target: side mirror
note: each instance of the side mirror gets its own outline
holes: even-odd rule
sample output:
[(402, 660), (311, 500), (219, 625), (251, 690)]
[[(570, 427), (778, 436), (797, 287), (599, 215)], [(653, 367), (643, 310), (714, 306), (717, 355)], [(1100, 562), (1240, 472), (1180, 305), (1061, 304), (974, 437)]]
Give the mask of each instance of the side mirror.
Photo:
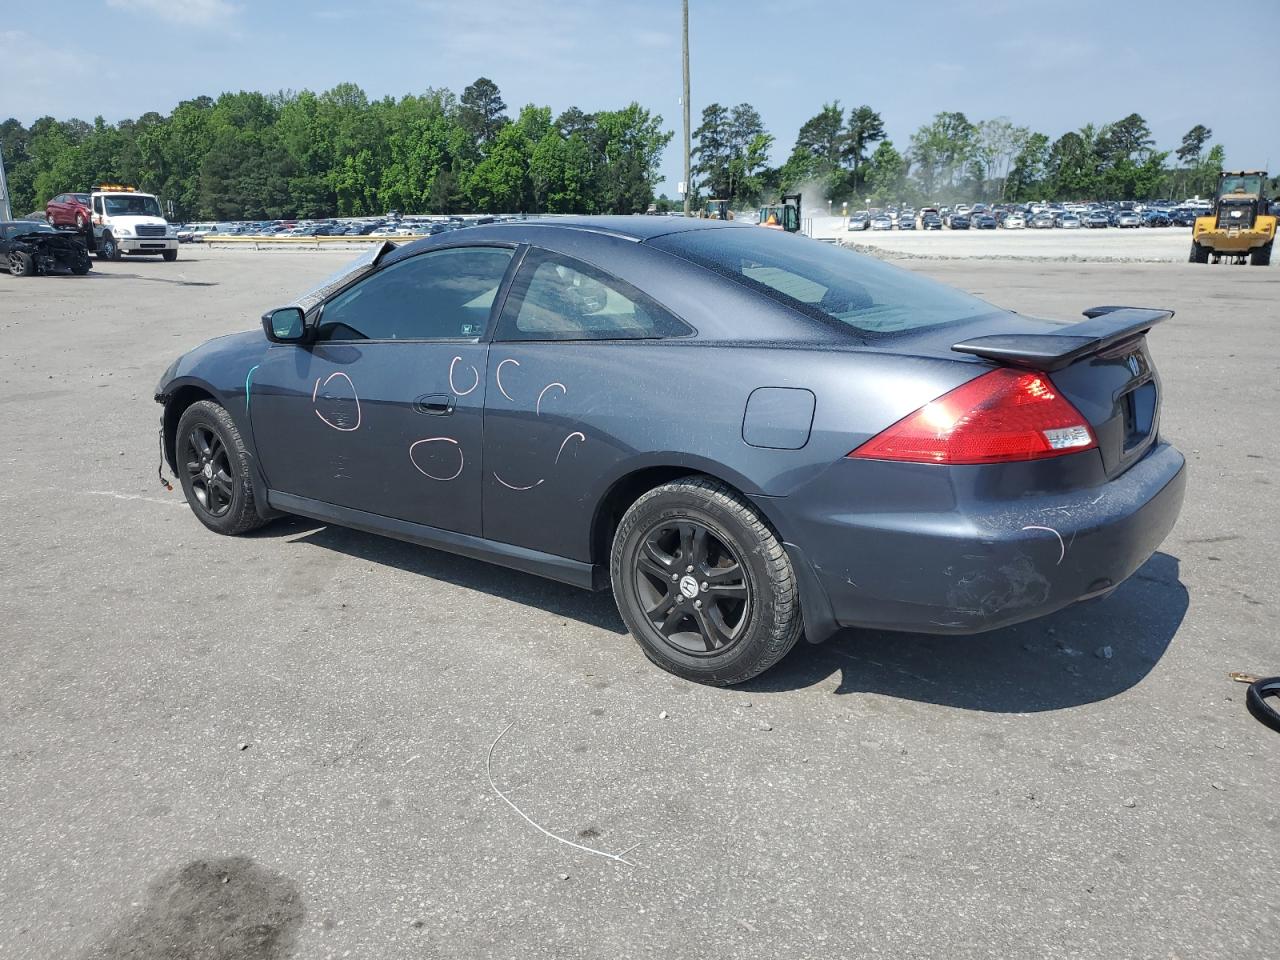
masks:
[(299, 343), (305, 339), (306, 332), (303, 310), (295, 305), (275, 309), (268, 312), (261, 317), (265, 334), (269, 340), (275, 343)]

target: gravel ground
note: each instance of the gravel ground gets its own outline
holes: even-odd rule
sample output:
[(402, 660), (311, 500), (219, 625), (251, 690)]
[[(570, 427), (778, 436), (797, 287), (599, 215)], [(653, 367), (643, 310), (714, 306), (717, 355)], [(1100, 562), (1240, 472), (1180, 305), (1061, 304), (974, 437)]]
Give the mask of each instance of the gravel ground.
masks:
[[(0, 279), (0, 403), (4, 404), (0, 715), (0, 957), (194, 957), (250, 958), (550, 957), (1235, 958), (1264, 956), (1280, 937), (1276, 736), (1250, 717), (1228, 670), (1280, 674), (1274, 626), (1280, 524), (1273, 506), (1278, 456), (1263, 413), (1280, 409), (1274, 273), (1193, 265), (909, 260), (906, 265), (1021, 311), (1066, 317), (1096, 303), (1150, 304), (1179, 310), (1151, 339), (1166, 384), (1165, 431), (1187, 454), (1191, 472), (1185, 514), (1164, 548), (1111, 598), (972, 640), (848, 631), (820, 648), (802, 646), (768, 675), (739, 690), (704, 689), (656, 671), (626, 635), (610, 598), (354, 532), (286, 520), (246, 539), (215, 538), (157, 480), (155, 381), (171, 357), (209, 337), (254, 325), (260, 312), (327, 275), (352, 254), (183, 249), (181, 261), (97, 265), (89, 278)], [(509, 723), (491, 758), (494, 782), (535, 822), (580, 844), (627, 856), (631, 867), (547, 839), (492, 792), (485, 757)], [(978, 242), (976, 236), (887, 238), (941, 245)]]

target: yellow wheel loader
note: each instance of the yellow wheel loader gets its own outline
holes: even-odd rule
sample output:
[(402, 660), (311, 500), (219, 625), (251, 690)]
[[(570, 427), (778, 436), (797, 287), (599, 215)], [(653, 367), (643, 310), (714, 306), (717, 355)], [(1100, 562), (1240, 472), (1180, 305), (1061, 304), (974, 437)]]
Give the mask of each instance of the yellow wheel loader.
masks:
[(791, 194), (782, 196), (781, 201), (777, 204), (767, 206), (759, 208), (758, 225), (763, 227), (791, 232), (798, 232), (801, 228), (801, 194)]
[(1224, 257), (1242, 265), (1247, 259), (1252, 265), (1269, 266), (1278, 221), (1266, 197), (1267, 173), (1263, 171), (1223, 171), (1220, 175), (1217, 194), (1211, 214), (1196, 218), (1189, 261), (1195, 263), (1220, 262)]
[(719, 220), (732, 220), (734, 216), (730, 206), (730, 199), (708, 199), (705, 204), (703, 209), (699, 214), (700, 218)]

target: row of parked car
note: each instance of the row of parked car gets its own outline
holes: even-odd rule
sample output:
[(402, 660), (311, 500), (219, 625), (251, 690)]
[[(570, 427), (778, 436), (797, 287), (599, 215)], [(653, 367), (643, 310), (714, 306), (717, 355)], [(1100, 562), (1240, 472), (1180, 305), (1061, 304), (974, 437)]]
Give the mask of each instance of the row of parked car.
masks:
[(390, 237), (428, 236), (462, 228), (511, 218), (487, 216), (471, 217), (454, 216), (438, 218), (389, 216), (381, 218), (346, 220), (331, 219), (308, 221), (290, 220), (185, 224), (178, 230), (177, 237), (182, 243), (199, 243), (210, 237), (244, 237), (248, 238), (373, 236)]
[(1196, 217), (1207, 213), (1208, 208), (1197, 205), (1148, 204), (1140, 205), (1129, 203), (988, 205), (980, 203), (972, 205), (959, 204), (954, 207), (928, 207), (918, 211), (910, 207), (893, 207), (856, 212), (848, 217), (847, 231), (921, 230), (1016, 229), (1085, 229), (1193, 226)]

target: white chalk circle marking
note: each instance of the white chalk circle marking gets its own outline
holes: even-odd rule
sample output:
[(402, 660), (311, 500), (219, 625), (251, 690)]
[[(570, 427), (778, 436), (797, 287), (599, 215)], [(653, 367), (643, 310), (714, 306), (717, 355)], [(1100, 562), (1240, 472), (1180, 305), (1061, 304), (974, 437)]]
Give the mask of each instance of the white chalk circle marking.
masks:
[(581, 442), (585, 442), (585, 436), (582, 432), (574, 431), (567, 436), (562, 442), (556, 456), (555, 461), (557, 464), (568, 442), (576, 437)]
[(511, 484), (504, 480), (494, 471), (492, 474), (495, 480), (505, 487), (514, 491), (528, 491), (543, 483), (544, 479), (539, 479), (533, 484), (525, 486), (520, 486)]
[(351, 389), (352, 398), (356, 405), (356, 421), (354, 425), (349, 427), (342, 426), (328, 419), (317, 408), (314, 412), (323, 422), (332, 428), (341, 432), (352, 432), (358, 429), (362, 421), (362, 414), (360, 401), (352, 380), (345, 372), (335, 371), (323, 380), (317, 378), (313, 391), (313, 405), (317, 402), (318, 393), (320, 388), (328, 385), (331, 380), (339, 377), (346, 380)]
[(467, 390), (460, 390), (456, 387), (454, 377), (454, 370), (456, 365), (462, 362), (462, 356), (455, 356), (450, 363), (449, 372), (449, 381), (450, 389), (458, 396), (466, 396), (475, 390), (479, 385), (480, 379), (479, 374), (475, 367), (469, 364), (473, 372), (474, 378), (474, 383)]
[(535, 414), (540, 416), (540, 406), (543, 398), (547, 391), (554, 387), (558, 387), (562, 391), (562, 395), (567, 395), (567, 389), (564, 384), (557, 382), (553, 382), (544, 387), (539, 394), (535, 407)]
[(500, 391), (508, 400), (514, 402), (514, 398), (506, 391), (502, 382), (502, 368), (507, 364), (513, 364), (520, 367), (519, 361), (512, 358), (508, 358), (499, 363), (496, 370), (496, 381)]
[[(459, 444), (455, 439), (447, 437), (435, 437), (418, 440), (409, 446), (409, 457), (415, 469), (430, 479), (443, 482), (454, 480), (462, 474), (465, 463), (464, 455)], [(439, 476), (431, 473), (420, 466), (415, 458), (414, 449), (424, 444), (439, 443), (441, 442), (452, 444), (456, 450), (459, 460), (457, 471), (450, 476)]]

